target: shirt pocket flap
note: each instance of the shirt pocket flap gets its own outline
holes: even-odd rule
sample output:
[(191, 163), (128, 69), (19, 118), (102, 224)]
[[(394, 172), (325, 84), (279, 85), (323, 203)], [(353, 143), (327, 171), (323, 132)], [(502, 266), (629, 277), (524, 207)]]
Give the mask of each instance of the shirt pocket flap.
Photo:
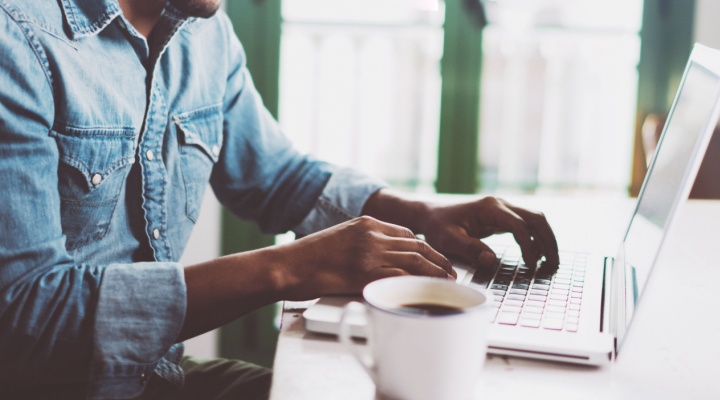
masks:
[(173, 117), (173, 121), (177, 127), (180, 142), (184, 145), (194, 146), (199, 149), (215, 163), (218, 161), (223, 140), (222, 129), (223, 117), (220, 109), (220, 105), (216, 105), (185, 113), (179, 114)]
[(84, 128), (65, 127), (61, 129), (51, 131), (51, 135), (55, 138), (58, 145), (60, 161), (65, 164), (79, 171), (82, 175), (88, 191), (100, 188), (114, 172), (128, 165), (133, 164), (135, 160), (136, 137), (133, 128), (94, 129)]

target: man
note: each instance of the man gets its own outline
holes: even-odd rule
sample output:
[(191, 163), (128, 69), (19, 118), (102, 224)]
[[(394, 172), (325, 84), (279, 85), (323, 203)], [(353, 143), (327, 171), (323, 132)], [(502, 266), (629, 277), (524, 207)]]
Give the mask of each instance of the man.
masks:
[[(327, 294), (357, 292), (369, 281), (384, 277), (411, 274), (454, 279), (451, 265), (443, 254), (482, 264), (493, 263), (495, 254), (478, 239), (499, 232), (513, 232), (529, 264), (543, 256), (551, 263), (558, 263), (555, 239), (545, 217), (491, 197), (455, 206), (438, 206), (404, 198), (362, 174), (311, 159), (296, 152), (263, 106), (245, 66), (245, 56), (225, 15), (216, 13), (220, 0), (0, 0), (0, 174), (4, 186), (0, 199), (0, 398), (86, 398), (109, 399), (146, 398), (266, 398), (271, 374), (256, 367), (228, 360), (202, 364), (182, 358), (182, 341), (218, 327), (258, 307), (284, 299), (303, 300)], [(177, 264), (195, 220), (208, 181), (224, 206), (268, 232), (294, 231), (304, 237), (289, 244), (229, 256), (187, 267)], [(416, 240), (414, 233), (424, 233), (427, 242)]]

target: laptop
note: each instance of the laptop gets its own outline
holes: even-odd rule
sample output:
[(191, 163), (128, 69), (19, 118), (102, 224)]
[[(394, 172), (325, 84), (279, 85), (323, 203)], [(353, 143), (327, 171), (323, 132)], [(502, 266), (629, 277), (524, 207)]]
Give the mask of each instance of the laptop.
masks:
[[(700, 45), (695, 44), (639, 195), (624, 236), (617, 239), (619, 250), (614, 257), (560, 251), (560, 265), (556, 268), (524, 265), (518, 247), (496, 248), (498, 262), (495, 268), (479, 269), (457, 263), (458, 283), (493, 292), (496, 313), (488, 338), (488, 353), (592, 365), (609, 364), (619, 352), (664, 240), (678, 208), (687, 198), (711, 137), (717, 125), (720, 108), (720, 52)], [(358, 298), (322, 297), (303, 313), (306, 330), (313, 332), (337, 334), (341, 310), (345, 303)], [(351, 324), (351, 333), (359, 338), (365, 335), (362, 320)]]

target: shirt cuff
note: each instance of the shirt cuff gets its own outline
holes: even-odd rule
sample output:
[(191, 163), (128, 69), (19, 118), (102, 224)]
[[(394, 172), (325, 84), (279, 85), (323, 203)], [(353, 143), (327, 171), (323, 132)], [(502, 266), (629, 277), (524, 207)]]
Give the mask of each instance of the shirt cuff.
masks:
[(152, 262), (152, 263), (110, 264), (104, 273), (99, 293), (94, 331), (94, 349), (93, 372), (90, 397), (99, 399), (116, 397), (131, 398), (140, 394), (157, 364), (176, 341), (183, 325), (186, 309), (186, 288), (182, 266), (177, 263)]
[(301, 223), (292, 230), (297, 234), (302, 236), (316, 232), (360, 216), (365, 203), (370, 196), (379, 190), (388, 186), (385, 182), (348, 168), (338, 168), (333, 173), (319, 198), (310, 212)]

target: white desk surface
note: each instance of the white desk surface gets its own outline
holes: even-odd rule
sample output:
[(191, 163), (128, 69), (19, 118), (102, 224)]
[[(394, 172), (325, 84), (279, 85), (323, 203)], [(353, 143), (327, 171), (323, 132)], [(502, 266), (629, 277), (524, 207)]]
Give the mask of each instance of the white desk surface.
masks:
[[(690, 201), (682, 210), (663, 248), (663, 254), (651, 277), (652, 290), (645, 293), (626, 341), (615, 363), (606, 367), (588, 367), (489, 355), (478, 384), (478, 398), (511, 399), (720, 399), (720, 313), (718, 289), (720, 278), (720, 265), (712, 252), (720, 249), (720, 201)], [(274, 376), (271, 400), (338, 399), (371, 400), (375, 398), (373, 384), (350, 355), (346, 353), (334, 337), (313, 334), (304, 330), (301, 310), (286, 308), (282, 316), (282, 324), (274, 366)], [(561, 249), (582, 250), (613, 255), (631, 212), (633, 203), (626, 199), (606, 199), (584, 198), (548, 199), (527, 197), (511, 199), (517, 205), (543, 211), (554, 228)], [(678, 278), (674, 270), (682, 270), (687, 277)]]

